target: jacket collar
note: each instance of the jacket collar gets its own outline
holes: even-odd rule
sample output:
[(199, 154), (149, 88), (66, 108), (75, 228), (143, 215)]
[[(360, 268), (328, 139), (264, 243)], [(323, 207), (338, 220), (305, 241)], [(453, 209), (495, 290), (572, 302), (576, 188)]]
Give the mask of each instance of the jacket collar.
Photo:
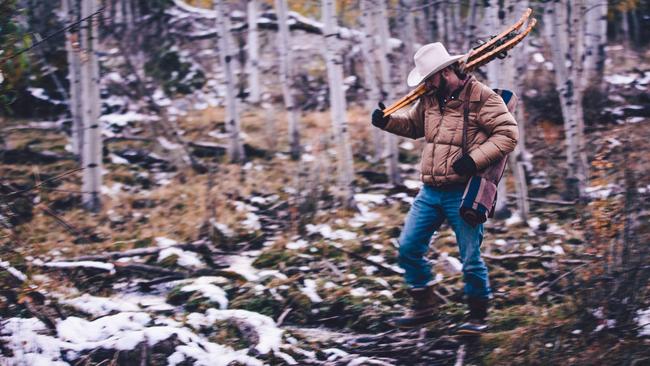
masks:
[(466, 89), (470, 87), (472, 88), (470, 92), (470, 102), (473, 102), (480, 101), (480, 96), (481, 92), (480, 88), (476, 87), (476, 79), (473, 75), (469, 75), (467, 80), (458, 98), (458, 100), (463, 101), (465, 100), (465, 96), (467, 91)]

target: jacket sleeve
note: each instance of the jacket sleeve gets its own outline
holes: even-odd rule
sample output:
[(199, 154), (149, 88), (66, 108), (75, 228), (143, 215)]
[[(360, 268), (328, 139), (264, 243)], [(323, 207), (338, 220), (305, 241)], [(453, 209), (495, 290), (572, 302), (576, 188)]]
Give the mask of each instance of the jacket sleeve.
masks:
[(489, 138), (468, 154), (474, 161), (479, 171), (502, 158), (515, 149), (519, 136), (517, 122), (507, 108), (501, 97), (495, 93), (490, 95), (480, 110), (478, 118), (478, 123), (488, 134)]
[(391, 115), (389, 120), (383, 130), (397, 135), (414, 139), (420, 138), (424, 136), (424, 111), (421, 100), (418, 100), (415, 105), (414, 105), (406, 112), (395, 113)]

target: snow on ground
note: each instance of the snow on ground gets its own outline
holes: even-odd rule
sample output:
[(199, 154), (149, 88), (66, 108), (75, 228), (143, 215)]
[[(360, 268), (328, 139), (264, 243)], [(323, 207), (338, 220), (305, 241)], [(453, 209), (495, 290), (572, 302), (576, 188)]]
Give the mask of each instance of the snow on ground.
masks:
[(141, 310), (140, 307), (128, 301), (114, 298), (98, 297), (87, 294), (83, 294), (82, 296), (70, 299), (63, 299), (59, 300), (60, 303), (71, 306), (87, 314), (97, 317), (106, 315), (115, 312), (135, 312)]
[(180, 288), (180, 291), (187, 292), (200, 292), (203, 296), (207, 298), (212, 302), (217, 303), (221, 309), (226, 309), (228, 306), (228, 301), (226, 292), (220, 287), (213, 283), (218, 282), (222, 279), (220, 277), (205, 276), (187, 281), (188, 284)]
[(200, 259), (197, 253), (183, 250), (178, 248), (171, 247), (163, 249), (159, 254), (158, 257), (158, 262), (162, 261), (166, 258), (174, 255), (178, 257), (176, 263), (181, 266), (188, 268), (199, 268), (204, 267), (204, 263)]
[(645, 309), (639, 309), (636, 314), (638, 315), (635, 319), (639, 327), (639, 336), (650, 336), (650, 307)]
[[(168, 358), (168, 365), (177, 365), (190, 357), (196, 359), (194, 365), (225, 366), (235, 361), (244, 365), (261, 366), (262, 362), (245, 354), (247, 350), (236, 351), (229, 347), (211, 342), (178, 323), (168, 318), (152, 318), (149, 314), (141, 312), (124, 312), (90, 321), (76, 317), (69, 317), (56, 323), (57, 337), (46, 335), (49, 329), (37, 318), (11, 318), (1, 322), (0, 339), (8, 349), (12, 350), (13, 356), (2, 360), (11, 365), (70, 365), (62, 359), (77, 360), (90, 350), (99, 348), (121, 350), (132, 350), (145, 341), (151, 347), (175, 335), (181, 343)], [(260, 338), (257, 347), (261, 354), (278, 349), (281, 343), (282, 330), (276, 327), (270, 318), (254, 313), (241, 311), (236, 313), (213, 313), (225, 310), (210, 309), (207, 316), (196, 314), (212, 324), (216, 320), (241, 316), (258, 331)]]
[(41, 260), (37, 259), (32, 262), (35, 265), (44, 267), (65, 268), (92, 268), (99, 269), (107, 271), (112, 274), (116, 273), (115, 272), (115, 266), (111, 263), (100, 262), (94, 261), (82, 261), (68, 262), (64, 261), (56, 262), (52, 262), (46, 263)]
[(347, 230), (341, 229), (333, 230), (330, 225), (326, 224), (307, 224), (306, 227), (307, 232), (310, 234), (318, 233), (323, 237), (327, 239), (334, 240), (353, 240), (357, 238), (357, 234), (353, 232)]
[(207, 310), (205, 314), (197, 313), (192, 313), (187, 316), (187, 323), (197, 330), (203, 327), (212, 327), (215, 321), (233, 319), (247, 324), (251, 326), (257, 334), (258, 344), (254, 347), (262, 354), (266, 354), (271, 351), (278, 351), (282, 343), (282, 338), (283, 330), (277, 327), (274, 320), (267, 316), (258, 313), (240, 309), (228, 310), (219, 310), (211, 308)]

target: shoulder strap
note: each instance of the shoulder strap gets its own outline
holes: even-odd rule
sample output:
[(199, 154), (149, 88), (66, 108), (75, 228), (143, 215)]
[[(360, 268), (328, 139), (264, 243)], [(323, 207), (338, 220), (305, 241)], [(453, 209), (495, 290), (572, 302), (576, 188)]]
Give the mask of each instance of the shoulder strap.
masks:
[(464, 100), (463, 115), (463, 120), (462, 143), (462, 153), (464, 156), (467, 152), (467, 132), (469, 121), (469, 107), (471, 90), (473, 85), (472, 80), (470, 80), (465, 92)]

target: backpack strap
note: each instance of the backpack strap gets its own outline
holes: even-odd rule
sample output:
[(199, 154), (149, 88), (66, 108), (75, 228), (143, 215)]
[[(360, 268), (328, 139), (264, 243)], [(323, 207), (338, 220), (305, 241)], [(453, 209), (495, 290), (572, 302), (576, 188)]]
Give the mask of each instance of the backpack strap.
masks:
[(467, 132), (469, 121), (469, 106), (470, 100), (471, 90), (473, 86), (473, 80), (470, 80), (466, 89), (464, 98), (463, 117), (462, 143), (462, 153), (463, 155), (467, 154)]

